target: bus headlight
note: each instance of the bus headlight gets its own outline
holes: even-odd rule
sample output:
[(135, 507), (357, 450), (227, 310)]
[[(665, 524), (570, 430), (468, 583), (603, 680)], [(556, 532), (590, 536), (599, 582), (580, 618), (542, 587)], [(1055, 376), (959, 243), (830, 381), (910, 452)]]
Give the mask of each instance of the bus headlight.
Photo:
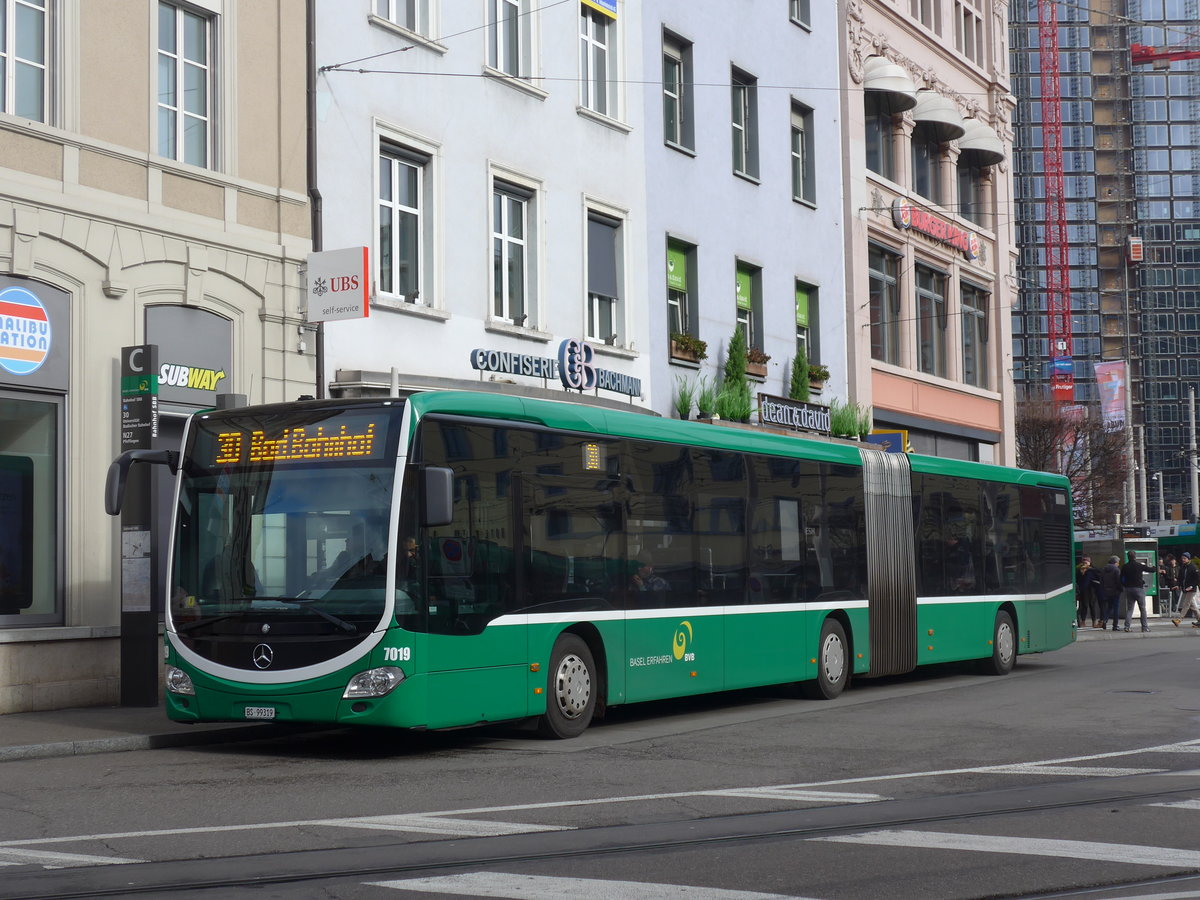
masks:
[(167, 690), (172, 693), (187, 695), (195, 695), (194, 685), (189, 675), (182, 670), (173, 666), (167, 666), (165, 673), (165, 685)]
[(368, 670), (354, 676), (349, 682), (343, 695), (343, 699), (382, 697), (388, 694), (404, 680), (405, 674), (401, 668), (386, 666)]

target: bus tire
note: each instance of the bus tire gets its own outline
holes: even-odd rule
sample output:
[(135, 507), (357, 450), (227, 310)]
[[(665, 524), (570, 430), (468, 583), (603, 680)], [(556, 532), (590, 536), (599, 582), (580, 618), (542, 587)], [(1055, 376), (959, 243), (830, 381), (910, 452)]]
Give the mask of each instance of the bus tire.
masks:
[(596, 708), (598, 682), (593, 656), (586, 642), (576, 634), (566, 633), (559, 636), (552, 651), (547, 679), (547, 711), (539, 720), (538, 729), (542, 737), (560, 739), (576, 737), (588, 728)]
[(831, 700), (839, 696), (847, 685), (850, 675), (850, 656), (844, 629), (838, 620), (827, 617), (822, 627), (817, 656), (817, 678), (801, 683), (801, 691), (808, 699)]
[(992, 646), (992, 657), (980, 660), (980, 669), (983, 674), (999, 676), (1006, 675), (1014, 669), (1017, 652), (1017, 635), (1011, 614), (1004, 610), (998, 610), (994, 624)]

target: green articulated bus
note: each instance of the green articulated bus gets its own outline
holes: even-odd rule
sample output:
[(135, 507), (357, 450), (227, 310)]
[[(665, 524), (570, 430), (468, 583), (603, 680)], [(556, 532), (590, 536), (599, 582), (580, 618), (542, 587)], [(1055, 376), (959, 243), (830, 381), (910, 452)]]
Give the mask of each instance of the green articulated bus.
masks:
[(1019, 654), (1060, 648), (1074, 639), (1072, 524), (1068, 482), (1052, 474), (882, 451), (862, 445), (696, 423), (568, 403), (471, 392), (428, 392), (401, 399), (311, 401), (199, 413), (188, 424), (181, 453), (130, 451), (113, 462), (105, 495), (109, 513), (119, 512), (128, 466), (135, 461), (166, 463), (178, 472), (165, 623), (167, 714), (178, 721), (270, 720), (437, 729), (535, 717), (547, 737), (575, 737), (611, 705), (798, 681), (809, 696), (834, 699), (855, 675), (895, 675), (931, 663), (976, 659), (987, 673), (1006, 674)]

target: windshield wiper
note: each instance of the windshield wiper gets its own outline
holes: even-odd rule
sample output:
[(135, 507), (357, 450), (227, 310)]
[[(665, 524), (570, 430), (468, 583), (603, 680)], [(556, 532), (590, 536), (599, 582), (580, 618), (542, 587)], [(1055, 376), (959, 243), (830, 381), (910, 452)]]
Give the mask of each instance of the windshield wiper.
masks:
[(256, 597), (255, 600), (273, 602), (289, 609), (304, 610), (312, 613), (332, 624), (340, 630), (349, 634), (357, 634), (358, 628), (354, 625), (317, 607), (304, 602), (298, 602), (278, 597)]
[(249, 609), (245, 609), (237, 612), (231, 613), (176, 626), (176, 632), (182, 634), (187, 634), (197, 629), (214, 625), (220, 622), (245, 616)]

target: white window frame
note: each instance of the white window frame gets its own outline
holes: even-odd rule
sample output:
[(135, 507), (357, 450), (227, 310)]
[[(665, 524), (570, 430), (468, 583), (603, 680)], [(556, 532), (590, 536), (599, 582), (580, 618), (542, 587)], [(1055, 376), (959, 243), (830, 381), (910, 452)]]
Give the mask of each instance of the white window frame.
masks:
[(431, 36), (430, 0), (374, 0), (375, 15), (410, 32), (427, 37)]
[(758, 179), (758, 147), (757, 78), (733, 66), (731, 70), (731, 110), (732, 162), (734, 174), (753, 180)]
[(791, 175), (793, 200), (812, 205), (816, 205), (815, 171), (813, 129), (814, 111), (794, 100), (791, 109)]
[[(541, 183), (498, 168), (492, 172), (491, 204), (489, 208), (491, 243), (491, 299), (489, 317), (495, 323), (533, 330), (539, 328), (539, 216)], [(521, 309), (512, 307), (508, 268), (503, 265), (497, 273), (496, 256), (498, 245), (503, 259), (507, 259), (506, 251), (519, 247), (522, 262)], [(497, 231), (496, 204), (498, 198), (520, 203), (521, 237), (511, 234), (508, 203), (501, 205), (502, 220)]]
[[(752, 263), (738, 259), (735, 263), (735, 326), (744, 332), (747, 348), (762, 348), (761, 322), (762, 316), (762, 268)], [(736, 274), (743, 271), (750, 276), (751, 292), (751, 304), (748, 309), (737, 305), (736, 286)]]
[(789, 0), (789, 17), (792, 22), (807, 28), (811, 27), (811, 15), (810, 0)]
[[(627, 344), (624, 269), (626, 230), (626, 212), (591, 201), (585, 204), (584, 270), (585, 274), (585, 339), (612, 346), (623, 346)], [(613, 228), (614, 277), (616, 297), (593, 292), (591, 269), (592, 247), (592, 223)]]
[[(3, 112), (23, 118), (49, 124), (51, 113), (51, 80), (53, 55), (52, 30), (55, 11), (53, 4), (54, 0), (0, 0), (3, 4), (6, 27), (0, 47), (0, 65), (2, 69), (4, 91), (1, 99)], [(40, 16), (42, 37), (40, 49), (41, 60), (24, 57), (19, 54), (18, 47), (24, 42), (19, 40), (17, 8), (27, 9)], [(18, 72), (31, 72), (38, 72), (38, 82), (40, 89), (40, 108), (34, 115), (27, 107), (17, 108), (17, 81)]]
[[(487, 0), (487, 11), (488, 67), (513, 78), (527, 79), (530, 73), (531, 18), (527, 0)], [(514, 58), (510, 58), (510, 46), (515, 42)]]
[[(989, 315), (991, 295), (987, 289), (964, 280), (960, 284), (960, 314), (962, 321), (963, 382), (984, 389), (989, 388), (990, 374), (988, 363), (989, 339)], [(975, 370), (973, 378), (969, 370), (968, 362), (973, 362)], [(968, 302), (968, 296), (974, 301), (979, 302)]]
[[(429, 186), (433, 156), (425, 149), (380, 133), (376, 145), (376, 213), (374, 217), (374, 241), (377, 263), (373, 273), (377, 298), (398, 306), (433, 306), (430, 271), (427, 262), (427, 243), (432, 221), (430, 206), (431, 191)], [(400, 259), (400, 230), (396, 226), (397, 218), (411, 214), (415, 219), (416, 240), (414, 289), (406, 295), (397, 290)], [(402, 203), (396, 190), (397, 176), (409, 169), (416, 171), (415, 206)], [(383, 209), (391, 213), (391, 227), (388, 247), (383, 247)], [(382, 171), (385, 160), (388, 165), (391, 188), (389, 196), (385, 198)], [(384, 256), (390, 256), (390, 285), (384, 286)]]
[[(914, 267), (914, 277), (916, 297), (917, 351), (917, 369), (922, 373), (944, 378), (948, 375), (947, 335), (949, 275), (942, 270), (919, 262)], [(931, 286), (927, 287), (923, 284), (923, 276), (931, 276)], [(929, 348), (928, 360), (923, 350), (926, 344)]]
[(663, 84), (663, 107), (664, 141), (669, 145), (684, 146), (685, 107), (685, 97), (686, 85), (682, 50), (675, 42), (664, 38), (662, 52)]
[(985, 64), (986, 48), (984, 33), (984, 18), (981, 0), (955, 0), (955, 48), (962, 55), (976, 65), (981, 67)]
[(910, 0), (910, 13), (913, 18), (928, 29), (936, 34), (940, 35), (942, 30), (942, 23), (941, 18), (942, 12), (941, 7), (943, 0)]
[[(168, 0), (160, 0), (154, 5), (155, 73), (155, 105), (156, 146), (159, 156), (202, 168), (216, 169), (216, 118), (215, 114), (217, 17), (204, 9)], [(205, 58), (202, 62), (186, 59), (183, 55), (186, 23), (189, 17), (202, 21), (205, 39)], [(188, 110), (180, 101), (186, 92), (187, 72), (202, 70), (206, 96), (202, 113)], [(189, 123), (202, 122), (205, 130), (204, 159), (200, 161), (188, 156), (185, 140)], [(173, 10), (175, 50), (166, 49), (162, 45), (160, 26), (161, 17), (165, 9)], [(171, 67), (175, 89), (168, 102), (164, 102), (164, 86), (161, 77), (164, 65)], [(172, 120), (169, 129), (164, 126), (164, 114)], [(170, 133), (170, 145), (164, 145), (168, 129)]]
[(580, 3), (580, 103), (581, 107), (602, 116), (618, 120), (616, 81), (617, 54), (616, 50), (617, 22), (600, 12)]

